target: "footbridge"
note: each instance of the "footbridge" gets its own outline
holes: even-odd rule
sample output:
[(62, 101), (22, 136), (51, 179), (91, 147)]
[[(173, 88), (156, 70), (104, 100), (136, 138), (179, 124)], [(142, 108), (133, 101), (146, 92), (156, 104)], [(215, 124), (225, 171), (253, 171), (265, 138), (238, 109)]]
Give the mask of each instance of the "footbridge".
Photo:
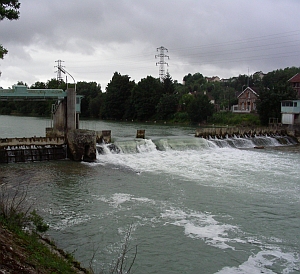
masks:
[(62, 90), (63, 89), (28, 89), (27, 86), (23, 85), (15, 85), (10, 89), (0, 89), (0, 101), (37, 101), (56, 100), (60, 100), (64, 99), (67, 95), (67, 92)]

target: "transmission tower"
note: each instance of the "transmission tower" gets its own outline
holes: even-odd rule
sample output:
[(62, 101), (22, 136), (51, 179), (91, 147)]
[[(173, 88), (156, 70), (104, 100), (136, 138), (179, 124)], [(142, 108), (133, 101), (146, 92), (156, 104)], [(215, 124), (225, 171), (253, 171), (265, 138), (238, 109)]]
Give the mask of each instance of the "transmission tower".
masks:
[(167, 65), (168, 67), (168, 63), (163, 59), (168, 58), (169, 60), (169, 56), (165, 54), (165, 50), (167, 53), (168, 51), (169, 50), (164, 47), (162, 46), (158, 48), (157, 47), (157, 52), (159, 52), (159, 54), (155, 55), (155, 58), (159, 58), (159, 62), (156, 63), (156, 66), (159, 65), (159, 78), (162, 83), (165, 77), (165, 72), (164, 65)]
[(61, 76), (62, 68), (65, 66), (62, 66), (62, 62), (65, 62), (61, 60), (54, 61), (57, 63), (57, 66), (53, 66), (57, 68), (57, 71), (54, 72), (57, 73), (57, 80), (59, 81), (63, 81), (62, 74)]

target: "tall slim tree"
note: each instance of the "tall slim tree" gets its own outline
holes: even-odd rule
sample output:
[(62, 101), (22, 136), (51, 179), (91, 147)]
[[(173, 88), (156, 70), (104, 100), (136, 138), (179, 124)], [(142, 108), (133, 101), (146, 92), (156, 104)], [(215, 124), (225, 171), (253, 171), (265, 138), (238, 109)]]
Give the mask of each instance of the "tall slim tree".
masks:
[[(18, 0), (0, 0), (0, 21), (5, 19), (12, 20), (17, 20), (19, 17), (19, 12), (20, 4)], [(7, 49), (5, 49), (0, 43), (0, 59), (3, 59), (4, 55), (8, 53)]]
[(122, 120), (125, 116), (127, 106), (130, 105), (130, 100), (131, 92), (134, 86), (135, 86), (135, 82), (130, 80), (130, 77), (127, 75), (122, 75), (117, 72), (115, 72), (109, 84), (107, 85), (104, 99), (103, 118)]
[(147, 120), (153, 118), (156, 112), (156, 108), (162, 95), (162, 84), (159, 80), (154, 78), (151, 76), (147, 76), (147, 78), (142, 79), (133, 89), (131, 97), (131, 100), (134, 112), (131, 113), (134, 117), (127, 117), (133, 119), (137, 118), (139, 120)]

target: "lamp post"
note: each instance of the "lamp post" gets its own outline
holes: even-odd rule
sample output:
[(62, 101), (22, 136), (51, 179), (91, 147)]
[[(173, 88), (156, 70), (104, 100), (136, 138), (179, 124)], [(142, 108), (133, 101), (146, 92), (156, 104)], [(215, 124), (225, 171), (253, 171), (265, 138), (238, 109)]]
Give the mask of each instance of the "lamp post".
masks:
[(78, 129), (79, 127), (79, 117), (76, 112), (76, 82), (74, 78), (71, 74), (61, 67), (59, 67), (59, 69), (62, 73), (67, 74), (73, 79), (74, 83), (74, 93), (71, 88), (70, 91), (67, 87), (67, 112), (66, 129), (69, 130)]
[(76, 82), (74, 78), (71, 74), (61, 67), (58, 67), (58, 68), (62, 73), (67, 74), (72, 78), (74, 82), (75, 91), (76, 93)]

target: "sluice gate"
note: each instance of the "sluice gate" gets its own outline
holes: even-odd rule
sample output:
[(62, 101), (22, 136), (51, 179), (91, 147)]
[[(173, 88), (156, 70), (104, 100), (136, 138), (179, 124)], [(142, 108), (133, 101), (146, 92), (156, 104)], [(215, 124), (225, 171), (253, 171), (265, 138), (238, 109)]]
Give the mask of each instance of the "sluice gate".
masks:
[(12, 163), (23, 162), (44, 161), (66, 159), (66, 150), (65, 139), (62, 137), (53, 138), (43, 137), (32, 137), (30, 138), (8, 138), (0, 139), (0, 163)]

